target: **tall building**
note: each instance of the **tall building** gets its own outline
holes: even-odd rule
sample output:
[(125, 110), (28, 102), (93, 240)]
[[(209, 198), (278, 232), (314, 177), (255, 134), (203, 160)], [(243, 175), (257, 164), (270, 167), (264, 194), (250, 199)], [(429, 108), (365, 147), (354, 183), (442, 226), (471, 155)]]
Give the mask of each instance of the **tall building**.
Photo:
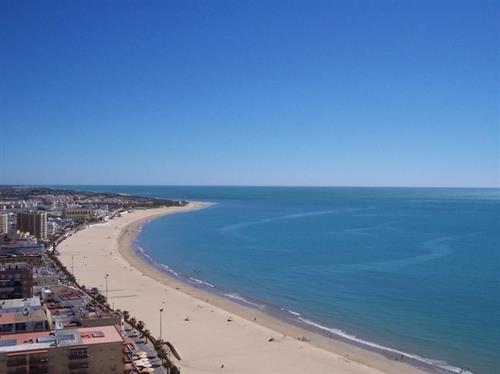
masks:
[(20, 213), (17, 214), (17, 229), (23, 232), (28, 232), (32, 235), (39, 239), (43, 240), (47, 240), (47, 213), (43, 212), (36, 212)]
[(9, 214), (4, 213), (0, 213), (0, 234), (6, 234), (9, 232), (8, 215)]
[(0, 264), (0, 300), (9, 299), (29, 298), (33, 296), (32, 290), (33, 288), (33, 277), (32, 266), (23, 262), (18, 262), (16, 263)]

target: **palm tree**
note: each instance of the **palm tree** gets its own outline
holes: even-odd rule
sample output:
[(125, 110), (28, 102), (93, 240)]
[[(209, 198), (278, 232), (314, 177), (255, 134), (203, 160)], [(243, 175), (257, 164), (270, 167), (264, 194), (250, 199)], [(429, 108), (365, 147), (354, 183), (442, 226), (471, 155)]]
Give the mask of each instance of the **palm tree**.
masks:
[(145, 325), (143, 321), (141, 320), (140, 319), (137, 323), (137, 328), (141, 333), (145, 327)]
[(164, 362), (167, 358), (167, 356), (165, 350), (162, 348), (158, 349), (157, 351), (158, 359), (159, 357), (163, 366)]
[(128, 320), (130, 317), (130, 313), (126, 310), (125, 310), (122, 312), (124, 320), (127, 321), (128, 321)]
[(152, 340), (154, 349), (158, 352), (161, 348), (162, 347), (161, 343), (156, 339), (154, 338), (150, 339)]
[(105, 304), (107, 300), (106, 301), (106, 297), (99, 293), (97, 293), (95, 297), (95, 300), (100, 304)]
[(128, 322), (132, 327), (136, 328), (137, 322), (135, 318), (133, 317), (131, 317), (128, 321)]
[(144, 329), (141, 333), (141, 338), (145, 338), (145, 343), (147, 343), (147, 341), (150, 335), (150, 331), (148, 329)]

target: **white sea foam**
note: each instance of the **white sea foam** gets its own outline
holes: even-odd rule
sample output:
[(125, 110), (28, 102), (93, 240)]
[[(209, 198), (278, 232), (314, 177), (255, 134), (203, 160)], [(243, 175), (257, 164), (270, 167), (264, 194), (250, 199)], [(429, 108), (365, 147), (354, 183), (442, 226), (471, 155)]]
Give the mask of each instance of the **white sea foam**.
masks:
[(207, 286), (213, 288), (216, 286), (208, 282), (200, 280), (196, 278), (191, 277), (188, 279), (193, 282), (199, 284)]
[(234, 293), (224, 293), (224, 296), (237, 301), (250, 305), (259, 309), (263, 309), (264, 307), (263, 305), (257, 304), (252, 302), (238, 294)]
[(160, 264), (158, 265), (166, 271), (176, 276), (177, 277), (179, 277), (179, 274), (168, 266), (163, 264)]
[(298, 317), (299, 320), (308, 325), (344, 338), (361, 344), (370, 347), (383, 351), (393, 353), (399, 355), (436, 367), (440, 368), (453, 373), (474, 374), (473, 372), (450, 365), (443, 361), (434, 360), (422, 357), (418, 355), (409, 353), (388, 347), (383, 346), (373, 342), (368, 341), (347, 333), (339, 329), (331, 328), (320, 324), (302, 317)]
[(295, 316), (301, 316), (301, 314), (292, 310), (287, 310), (288, 312), (289, 313)]
[(145, 257), (150, 260), (152, 260), (152, 257), (146, 253), (145, 252), (143, 248), (139, 246), (137, 246), (138, 251), (142, 253), (141, 254)]

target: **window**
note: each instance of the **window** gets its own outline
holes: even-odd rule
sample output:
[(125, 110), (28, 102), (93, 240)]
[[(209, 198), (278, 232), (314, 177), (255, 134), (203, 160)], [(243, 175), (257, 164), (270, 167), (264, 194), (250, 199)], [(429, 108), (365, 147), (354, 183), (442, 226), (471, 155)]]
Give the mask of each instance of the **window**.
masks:
[(72, 360), (77, 359), (88, 358), (88, 351), (86, 347), (84, 348), (69, 349), (69, 359)]

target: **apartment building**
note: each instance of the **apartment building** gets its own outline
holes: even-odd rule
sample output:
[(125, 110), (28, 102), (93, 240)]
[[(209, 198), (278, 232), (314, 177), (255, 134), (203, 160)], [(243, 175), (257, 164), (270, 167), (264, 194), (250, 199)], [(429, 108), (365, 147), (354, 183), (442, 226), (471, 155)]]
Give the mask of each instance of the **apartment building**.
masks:
[(82, 374), (123, 373), (125, 369), (124, 351), (125, 343), (119, 327), (115, 326), (103, 326), (95, 328), (85, 328), (69, 329), (31, 333), (0, 335), (0, 372), (8, 374), (19, 373), (36, 374), (56, 374), (77, 373)]
[(0, 213), (0, 235), (7, 234), (8, 234), (9, 230), (8, 214), (6, 213)]
[(33, 296), (32, 289), (33, 291), (33, 274), (32, 267), (30, 264), (23, 262), (15, 262), (11, 263), (0, 264), (0, 300), (10, 299), (29, 298)]
[(43, 212), (35, 211), (29, 212), (22, 212), (17, 214), (17, 229), (22, 232), (28, 232), (32, 235), (41, 240), (47, 240), (47, 213)]

